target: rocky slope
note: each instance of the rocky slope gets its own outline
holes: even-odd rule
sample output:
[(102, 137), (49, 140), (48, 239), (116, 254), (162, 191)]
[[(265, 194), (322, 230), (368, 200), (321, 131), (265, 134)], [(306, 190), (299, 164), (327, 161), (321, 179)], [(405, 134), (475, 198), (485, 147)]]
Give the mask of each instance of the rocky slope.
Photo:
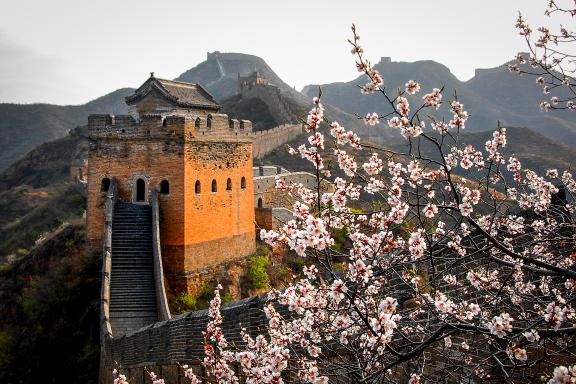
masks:
[(188, 70), (175, 79), (176, 80), (200, 84), (208, 90), (217, 100), (223, 100), (236, 94), (238, 91), (237, 79), (238, 75), (246, 76), (258, 71), (266, 80), (279, 87), (281, 91), (294, 95), (300, 95), (294, 89), (282, 81), (282, 79), (273, 71), (263, 59), (257, 56), (239, 53), (223, 53), (216, 51), (207, 55), (207, 60)]

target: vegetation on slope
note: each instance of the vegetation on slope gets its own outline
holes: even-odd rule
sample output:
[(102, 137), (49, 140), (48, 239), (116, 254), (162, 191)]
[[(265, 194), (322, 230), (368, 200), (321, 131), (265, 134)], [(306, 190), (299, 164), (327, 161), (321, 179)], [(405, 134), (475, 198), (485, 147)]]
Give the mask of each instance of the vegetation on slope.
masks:
[(34, 188), (42, 188), (52, 185), (61, 184), (68, 181), (71, 163), (74, 159), (84, 157), (87, 152), (88, 146), (88, 142), (83, 136), (83, 132), (81, 128), (76, 128), (63, 138), (48, 142), (40, 145), (31, 151), (24, 157), (14, 163), (0, 174), (0, 192), (5, 191), (13, 187), (24, 185), (30, 186)]
[(85, 383), (95, 383), (98, 375), (99, 351), (99, 321), (100, 255), (86, 255), (85, 250), (85, 233), (82, 225), (72, 225), (65, 228), (7, 269), (0, 271), (0, 383), (62, 383), (71, 381)]
[(227, 99), (221, 103), (222, 107), (222, 112), (233, 118), (250, 120), (253, 124), (253, 130), (256, 131), (267, 130), (279, 125), (270, 112), (269, 108), (264, 102), (257, 98), (252, 98), (244, 99), (238, 94)]
[(42, 143), (64, 137), (68, 131), (81, 124), (86, 124), (88, 115), (96, 113), (108, 113), (115, 114), (126, 113), (127, 107), (124, 102), (124, 97), (132, 92), (132, 89), (126, 88), (117, 90), (85, 104), (76, 106), (63, 106), (44, 104), (28, 104), (24, 105), (0, 103), (0, 146), (4, 149), (0, 154), (0, 173), (16, 160), (22, 158), (26, 153)]
[(16, 219), (12, 222), (0, 228), (0, 261), (2, 255), (8, 255), (14, 253), (22, 254), (39, 242), (43, 240), (43, 237), (66, 222), (73, 221), (82, 216), (86, 205), (86, 199), (82, 186), (72, 185), (61, 193), (57, 193), (53, 196)]
[(0, 175), (0, 262), (5, 260), (9, 254), (23, 254), (32, 247), (42, 234), (48, 233), (68, 221), (72, 221), (82, 215), (85, 208), (85, 198), (81, 187), (69, 184), (70, 165), (73, 159), (84, 157), (87, 149), (87, 141), (82, 137), (81, 132), (77, 129), (64, 138), (43, 144), (14, 164)]

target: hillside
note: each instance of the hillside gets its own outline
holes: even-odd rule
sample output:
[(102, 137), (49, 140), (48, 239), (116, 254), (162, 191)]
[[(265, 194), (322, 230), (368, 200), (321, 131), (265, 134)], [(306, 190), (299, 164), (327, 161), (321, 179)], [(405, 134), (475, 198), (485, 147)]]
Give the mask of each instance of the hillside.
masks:
[(33, 104), (25, 105), (0, 103), (0, 144), (3, 149), (0, 154), (0, 172), (6, 169), (9, 165), (40, 144), (65, 136), (68, 131), (78, 126), (86, 123), (88, 115), (95, 113), (110, 113), (115, 114), (126, 113), (124, 97), (133, 91), (127, 88), (117, 90), (83, 105), (73, 106), (62, 106), (46, 104)]
[[(518, 127), (506, 127), (507, 146), (501, 151), (505, 156), (516, 155), (522, 163), (524, 168), (531, 169), (543, 174), (547, 169), (557, 169), (560, 171), (573, 168), (576, 161), (576, 150), (530, 129)], [(493, 130), (486, 130), (478, 132), (465, 132), (460, 134), (459, 141), (461, 144), (471, 144), (476, 148), (484, 151), (484, 146), (487, 141), (492, 139)], [(419, 141), (417, 138), (414, 145), (418, 145), (423, 155), (437, 158), (437, 150), (430, 145), (427, 145), (425, 140)], [(399, 150), (406, 149), (406, 141), (400, 137), (397, 140), (382, 142), (380, 144), (394, 150)], [(453, 141), (447, 141), (445, 144), (447, 148), (453, 146)]]
[[(501, 152), (507, 155), (516, 155), (522, 163), (524, 168), (528, 168), (542, 173), (549, 169), (557, 169), (561, 171), (573, 168), (576, 163), (576, 150), (527, 128), (509, 127), (507, 131), (507, 147)], [(301, 170), (314, 171), (311, 163), (296, 155), (290, 155), (285, 146), (275, 150), (260, 160), (259, 165), (280, 165), (289, 170)], [(492, 138), (493, 129), (477, 132), (466, 132), (461, 134), (459, 138), (460, 145), (470, 144), (479, 149), (484, 150), (485, 142)], [(374, 135), (372, 140), (366, 141), (398, 152), (406, 152), (407, 142), (398, 134), (392, 139), (381, 140)], [(422, 155), (437, 158), (437, 149), (416, 139), (414, 145), (418, 145)], [(295, 148), (301, 144), (307, 143), (305, 135), (288, 144)], [(367, 149), (357, 153), (359, 162), (363, 161), (371, 152)], [(446, 141), (447, 150), (454, 145), (454, 141)], [(332, 158), (330, 151), (326, 151), (326, 159)]]
[[(286, 84), (263, 59), (257, 56), (238, 53), (228, 53), (215, 52), (207, 54), (207, 60), (181, 74), (176, 80), (201, 84), (218, 100), (223, 103), (225, 113), (231, 111), (238, 112), (237, 108), (231, 109), (230, 103), (225, 101), (238, 94), (238, 85), (237, 81), (238, 75), (245, 76), (258, 72), (270, 83), (278, 87), (284, 100), (289, 103), (298, 114), (300, 119), (305, 118), (307, 112), (311, 106), (311, 97), (306, 96)], [(363, 124), (359, 124), (356, 118), (336, 105), (326, 102), (325, 106), (328, 117), (350, 127), (355, 127), (360, 133), (364, 133)], [(319, 92), (316, 87), (315, 92)], [(257, 126), (257, 130), (262, 128)]]
[(88, 143), (77, 128), (67, 136), (41, 145), (29, 153), (0, 174), (0, 263), (4, 262), (10, 255), (14, 256), (25, 254), (43, 234), (48, 233), (66, 222), (73, 221), (81, 217), (85, 209), (85, 197), (81, 188), (69, 184), (70, 165), (73, 159), (85, 157)]
[(222, 107), (222, 112), (239, 119), (247, 119), (253, 122), (253, 131), (258, 131), (270, 129), (282, 123), (274, 118), (266, 104), (258, 98), (252, 98), (244, 99), (239, 95), (235, 95), (225, 100), (221, 103)]
[[(568, 112), (556, 113), (547, 113), (540, 110), (538, 106), (543, 97), (541, 87), (536, 85), (533, 78), (528, 76), (520, 77), (511, 75), (504, 64), (496, 68), (485, 70), (477, 70), (475, 76), (467, 82), (460, 82), (446, 66), (433, 61), (395, 62), (386, 57), (374, 66), (379, 70), (384, 79), (386, 89), (394, 95), (398, 88), (404, 88), (404, 84), (409, 78), (421, 82), (422, 88), (419, 98), (407, 97), (412, 101), (419, 103), (421, 95), (435, 87), (445, 86), (444, 101), (453, 100), (454, 91), (456, 91), (459, 99), (467, 108), (471, 116), (467, 123), (467, 130), (480, 131), (490, 127), (495, 127), (498, 120), (505, 126), (515, 126), (528, 127), (544, 135), (562, 142), (572, 147), (576, 147), (576, 119), (573, 113)], [(373, 112), (385, 114), (391, 111), (380, 95), (361, 95), (357, 86), (366, 84), (366, 77), (362, 75), (351, 81), (326, 84), (322, 85), (324, 101), (350, 113), (357, 113), (363, 115)], [(317, 85), (309, 85), (302, 90), (305, 95), (312, 96), (317, 93)], [(439, 111), (446, 113), (448, 109), (448, 102)]]
[[(124, 114), (128, 112), (123, 98), (131, 93), (134, 89), (127, 88), (118, 90), (83, 105), (73, 106), (62, 106), (43, 104), (20, 105), (16, 104), (0, 104), (0, 143), (4, 149), (0, 155), (0, 172), (4, 171), (12, 163), (40, 144), (65, 136), (67, 132), (77, 126), (86, 124), (88, 115), (97, 113)], [(256, 56), (237, 53), (222, 53), (216, 52), (208, 55), (207, 60), (186, 71), (176, 79), (201, 84), (223, 104), (223, 112), (235, 117), (247, 118), (255, 122), (256, 130), (267, 129), (284, 122), (273, 119), (261, 101), (253, 100), (244, 100), (236, 106), (237, 99), (230, 99), (238, 93), (237, 74), (246, 75), (258, 71), (271, 83), (277, 86), (286, 102), (294, 106), (293, 110), (298, 112), (297, 118), (303, 118), (310, 105), (310, 100), (284, 83), (266, 63), (263, 59)], [(332, 117), (350, 126), (357, 124), (354, 117), (335, 108), (326, 106)]]
[(10, 266), (0, 269), (0, 383), (62, 383), (66, 382), (97, 383), (99, 352), (99, 321), (100, 257), (85, 254), (85, 234), (83, 226), (71, 225), (56, 233), (27, 255)]

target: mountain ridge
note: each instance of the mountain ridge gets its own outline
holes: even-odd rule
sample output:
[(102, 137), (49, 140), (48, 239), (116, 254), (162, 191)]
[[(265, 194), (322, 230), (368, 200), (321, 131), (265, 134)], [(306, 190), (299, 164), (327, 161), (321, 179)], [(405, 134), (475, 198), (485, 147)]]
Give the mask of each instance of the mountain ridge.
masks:
[[(421, 102), (420, 96), (434, 89), (444, 86), (444, 101), (454, 100), (454, 91), (470, 113), (470, 117), (466, 127), (472, 131), (479, 131), (491, 126), (496, 126), (499, 120), (503, 126), (518, 126), (530, 128), (556, 140), (564, 142), (572, 147), (576, 147), (576, 120), (572, 111), (557, 111), (550, 113), (540, 110), (538, 106), (541, 100), (547, 98), (531, 76), (518, 77), (509, 73), (506, 63), (493, 68), (476, 69), (474, 77), (466, 81), (461, 81), (451, 73), (448, 67), (432, 60), (423, 60), (412, 62), (396, 62), (386, 58), (374, 66), (382, 74), (385, 88), (392, 90), (391, 94), (395, 96), (397, 88), (404, 89), (404, 83), (411, 79), (421, 82), (422, 89), (417, 97), (407, 96), (411, 103)], [(361, 75), (347, 82), (337, 82), (318, 85), (308, 85), (303, 88), (303, 93), (312, 97), (311, 90), (320, 86), (323, 90), (323, 97), (325, 101), (348, 112), (363, 115), (374, 112), (384, 115), (391, 111), (390, 107), (381, 99), (381, 95), (377, 94), (363, 96), (357, 87), (367, 82), (365, 75)], [(445, 102), (435, 116), (449, 116), (449, 103)]]
[[(528, 77), (518, 79), (507, 72), (506, 64), (491, 68), (477, 69), (474, 77), (466, 81), (461, 81), (453, 75), (448, 67), (432, 60), (421, 60), (413, 62), (397, 61), (384, 57), (374, 66), (382, 73), (387, 87), (394, 89), (403, 86), (409, 78), (422, 82), (422, 93), (441, 85), (445, 86), (445, 101), (450, 100), (452, 89), (458, 90), (458, 97), (471, 113), (467, 129), (474, 131), (496, 126), (499, 120), (503, 125), (527, 127), (576, 148), (576, 123), (571, 112), (547, 113), (539, 111), (537, 105), (542, 96), (540, 88)], [(64, 106), (48, 104), (0, 104), (0, 144), (5, 149), (0, 155), (0, 172), (38, 145), (65, 136), (69, 130), (86, 123), (87, 115), (94, 113), (127, 114), (124, 97), (132, 92), (134, 88), (121, 88), (85, 104)], [(311, 98), (317, 95), (318, 85), (306, 85), (300, 93), (283, 81), (263, 59), (257, 56), (240, 53), (216, 51), (208, 54), (206, 60), (183, 72), (175, 80), (195, 82), (206, 88), (219, 102), (223, 103), (238, 92), (237, 74), (244, 76), (257, 71), (272, 84), (278, 87), (282, 95), (295, 103), (300, 111), (306, 111), (310, 106)], [(377, 95), (361, 96), (356, 86), (366, 82), (363, 75), (350, 81), (329, 83), (322, 85), (327, 117), (356, 130), (362, 135), (369, 136), (371, 131), (353, 116), (374, 112), (387, 113)], [(377, 134), (386, 139), (392, 137), (391, 130), (383, 127)], [(445, 103), (440, 112), (447, 113), (449, 103)]]

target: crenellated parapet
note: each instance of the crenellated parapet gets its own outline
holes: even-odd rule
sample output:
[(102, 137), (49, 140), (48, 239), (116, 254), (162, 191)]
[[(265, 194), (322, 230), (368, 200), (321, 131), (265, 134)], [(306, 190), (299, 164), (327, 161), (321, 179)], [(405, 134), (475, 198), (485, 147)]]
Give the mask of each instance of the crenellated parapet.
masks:
[(130, 115), (107, 115), (101, 114), (89, 116), (88, 121), (89, 137), (94, 139), (101, 138), (177, 138), (189, 140), (216, 139), (251, 139), (253, 135), (252, 124), (249, 120), (231, 119), (225, 114), (214, 113), (205, 115), (168, 115), (154, 114), (144, 115), (137, 119)]

